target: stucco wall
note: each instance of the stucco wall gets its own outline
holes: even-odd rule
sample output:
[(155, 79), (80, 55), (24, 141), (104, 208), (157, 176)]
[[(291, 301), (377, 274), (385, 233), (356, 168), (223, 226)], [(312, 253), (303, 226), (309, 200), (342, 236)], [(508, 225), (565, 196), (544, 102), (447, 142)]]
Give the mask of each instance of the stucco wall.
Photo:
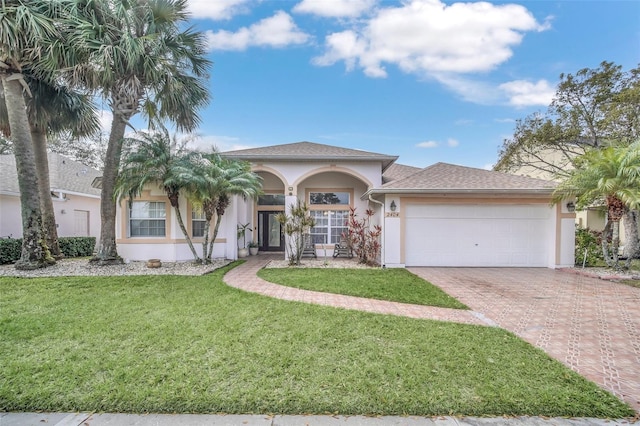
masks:
[[(99, 238), (101, 226), (100, 213), (100, 198), (94, 198), (86, 197), (79, 195), (65, 195), (64, 199), (54, 197), (53, 204), (57, 226), (58, 237), (89, 236)], [(22, 225), (20, 199), (16, 196), (0, 195), (0, 237), (8, 236), (10, 235), (14, 238), (22, 238)], [(85, 231), (76, 227), (76, 211), (81, 212), (88, 217), (88, 227)]]

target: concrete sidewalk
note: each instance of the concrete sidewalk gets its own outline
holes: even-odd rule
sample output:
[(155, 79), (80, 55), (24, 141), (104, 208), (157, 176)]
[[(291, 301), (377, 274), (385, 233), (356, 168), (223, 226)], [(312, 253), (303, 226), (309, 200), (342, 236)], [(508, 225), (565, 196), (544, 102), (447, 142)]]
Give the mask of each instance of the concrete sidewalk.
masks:
[(395, 416), (371, 417), (360, 416), (296, 415), (207, 415), (185, 414), (114, 414), (104, 413), (100, 414), (84, 413), (0, 413), (0, 426), (112, 426), (126, 425), (131, 426), (198, 426), (202, 425), (221, 426), (334, 426), (342, 425), (351, 426), (463, 426), (490, 425), (528, 426), (619, 425), (639, 424), (638, 421), (626, 420), (613, 420), (586, 418), (543, 418), (539, 417), (489, 418), (443, 416), (439, 417)]

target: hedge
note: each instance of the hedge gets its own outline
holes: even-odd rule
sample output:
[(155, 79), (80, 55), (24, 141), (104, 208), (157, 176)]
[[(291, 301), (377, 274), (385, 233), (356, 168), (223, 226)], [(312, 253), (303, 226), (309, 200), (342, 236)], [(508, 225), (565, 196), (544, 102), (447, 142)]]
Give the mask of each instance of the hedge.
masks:
[[(96, 242), (96, 237), (59, 237), (59, 244), (61, 251), (66, 258), (81, 257), (92, 256)], [(0, 264), (8, 264), (16, 262), (20, 258), (21, 254), (22, 239), (4, 238), (0, 238)]]

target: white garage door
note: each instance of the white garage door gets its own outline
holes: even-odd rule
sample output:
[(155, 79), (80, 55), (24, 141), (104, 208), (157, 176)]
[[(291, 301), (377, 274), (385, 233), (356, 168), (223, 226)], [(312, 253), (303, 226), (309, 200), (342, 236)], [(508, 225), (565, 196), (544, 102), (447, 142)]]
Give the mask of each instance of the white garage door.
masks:
[(405, 229), (405, 265), (411, 266), (532, 267), (547, 267), (549, 262), (550, 238), (551, 232), (550, 221), (551, 209), (546, 205), (440, 205), (410, 204), (405, 207), (406, 224)]

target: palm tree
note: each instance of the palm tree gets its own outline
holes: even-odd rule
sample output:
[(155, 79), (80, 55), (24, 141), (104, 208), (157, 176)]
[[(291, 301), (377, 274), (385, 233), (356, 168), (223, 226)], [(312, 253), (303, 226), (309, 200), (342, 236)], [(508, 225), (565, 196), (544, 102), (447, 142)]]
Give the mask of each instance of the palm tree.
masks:
[(199, 177), (197, 173), (200, 154), (184, 149), (184, 144), (179, 143), (176, 137), (171, 138), (166, 130), (149, 133), (138, 132), (135, 139), (130, 139), (132, 143), (132, 151), (123, 158), (123, 166), (116, 184), (115, 193), (119, 200), (126, 196), (131, 201), (142, 193), (148, 184), (157, 184), (166, 194), (174, 210), (181, 230), (196, 261), (200, 260), (187, 231), (180, 210), (179, 199), (181, 190), (194, 183)]
[(165, 119), (173, 122), (178, 130), (188, 132), (196, 128), (200, 120), (197, 111), (208, 102), (209, 97), (206, 82), (210, 62), (205, 58), (206, 44), (204, 34), (182, 26), (188, 19), (185, 0), (141, 0), (133, 2), (117, 0), (98, 1), (72, 1), (72, 15), (84, 16), (90, 23), (78, 26), (71, 38), (78, 64), (68, 76), (92, 89), (100, 91), (109, 104), (113, 117), (102, 177), (101, 208), (101, 236), (95, 261), (105, 264), (122, 262), (117, 252), (115, 237), (116, 204), (114, 196), (122, 152), (122, 143), (129, 120), (138, 113), (144, 113), (152, 129)]
[[(566, 197), (577, 197), (576, 207), (580, 209), (595, 203), (604, 203), (607, 210), (607, 222), (603, 234), (602, 245), (604, 258), (608, 266), (618, 268), (619, 264), (618, 252), (620, 239), (620, 219), (631, 209), (636, 209), (640, 207), (640, 140), (627, 147), (619, 147), (611, 146), (604, 148), (590, 150), (576, 160), (576, 168), (570, 171), (569, 177), (556, 188), (554, 195), (556, 203)], [(610, 234), (612, 242), (610, 254), (607, 240)], [(628, 256), (626, 265), (627, 269), (633, 256)]]
[[(205, 263), (210, 263), (212, 259), (213, 247), (218, 234), (222, 218), (230, 202), (230, 196), (238, 195), (244, 198), (256, 198), (262, 191), (262, 185), (261, 178), (251, 171), (250, 163), (222, 158), (217, 152), (205, 155), (208, 161), (205, 167), (200, 171), (204, 174), (203, 178), (193, 182), (188, 191), (188, 196), (194, 207), (202, 209), (205, 215), (205, 225), (203, 247), (203, 259)], [(216, 219), (213, 234), (209, 240), (210, 225), (214, 215)]]
[(50, 254), (43, 237), (42, 217), (36, 165), (24, 95), (32, 96), (29, 87), (22, 73), (24, 69), (45, 62), (54, 62), (49, 56), (55, 51), (47, 46), (58, 39), (60, 27), (54, 25), (54, 16), (58, 10), (58, 3), (54, 1), (40, 0), (32, 0), (25, 2), (18, 0), (5, 0), (0, 5), (0, 76), (7, 112), (7, 116), (16, 163), (20, 193), (23, 233), (21, 257), (15, 265), (16, 269), (33, 269), (43, 267), (55, 262)]
[[(59, 245), (53, 205), (50, 193), (50, 185), (47, 152), (47, 134), (51, 133), (64, 136), (75, 137), (85, 136), (97, 132), (99, 127), (95, 106), (89, 96), (73, 91), (68, 87), (57, 83), (52, 83), (37, 77), (31, 69), (25, 68), (22, 73), (33, 95), (26, 102), (31, 137), (33, 145), (42, 215), (42, 224), (46, 244), (54, 260), (62, 257)], [(0, 99), (0, 127), (4, 127), (8, 124), (6, 104)]]

